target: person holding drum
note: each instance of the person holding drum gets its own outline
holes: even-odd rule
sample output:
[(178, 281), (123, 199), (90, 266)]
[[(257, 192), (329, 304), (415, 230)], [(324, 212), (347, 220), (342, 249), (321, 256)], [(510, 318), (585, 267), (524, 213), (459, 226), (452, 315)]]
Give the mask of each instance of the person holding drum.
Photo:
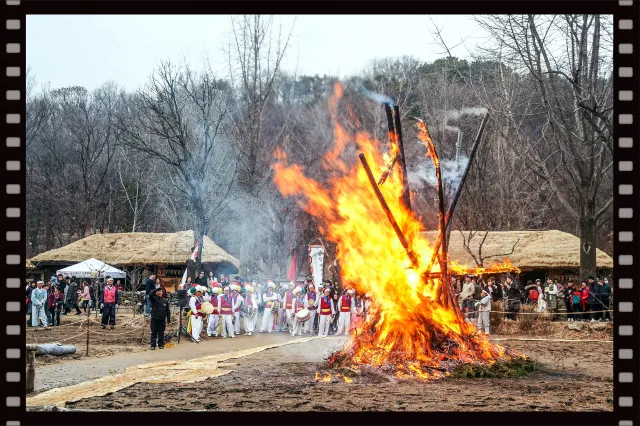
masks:
[(233, 301), (230, 295), (229, 285), (223, 288), (223, 294), (218, 297), (218, 305), (220, 309), (220, 320), (222, 323), (222, 337), (226, 338), (228, 334), (232, 338), (236, 337), (234, 333), (233, 318)]
[(190, 310), (189, 315), (189, 321), (187, 329), (194, 341), (199, 342), (200, 340), (200, 334), (202, 330), (203, 314), (201, 311), (201, 306), (203, 302), (202, 295), (202, 286), (197, 286), (192, 288), (188, 291), (191, 296), (189, 303)]
[(294, 293), (294, 289), (296, 285), (292, 280), (289, 284), (289, 290), (286, 291), (284, 295), (284, 307), (286, 319), (286, 325), (288, 331), (292, 331), (293, 327), (293, 300), (295, 297)]
[(338, 320), (338, 323), (336, 331), (336, 335), (344, 334), (345, 336), (349, 335), (351, 315), (351, 313), (355, 313), (355, 306), (354, 301), (352, 297), (353, 293), (353, 289), (348, 289), (338, 300), (338, 309), (340, 313)]
[(319, 298), (316, 293), (315, 288), (313, 284), (309, 284), (307, 288), (307, 293), (305, 297), (305, 307), (309, 310), (310, 314), (309, 320), (305, 323), (304, 332), (309, 334), (313, 333), (314, 329), (314, 325), (316, 320), (317, 314), (317, 309), (319, 302)]
[(209, 300), (213, 307), (212, 313), (208, 315), (207, 334), (208, 337), (218, 337), (218, 330), (220, 319), (220, 313), (218, 301), (219, 288), (219, 284), (214, 281), (214, 285), (211, 289), (211, 295)]
[(294, 336), (297, 332), (301, 337), (304, 324), (310, 317), (309, 310), (305, 308), (305, 299), (300, 288), (296, 287), (293, 291), (295, 296), (292, 302), (292, 310), (294, 313), (293, 325), (292, 329), (291, 336)]
[(333, 315), (335, 314), (334, 306), (330, 297), (330, 290), (328, 287), (324, 289), (324, 294), (319, 299), (319, 324), (318, 337), (326, 337), (328, 334)]
[[(261, 333), (267, 331), (265, 332), (271, 333), (272, 332), (274, 316), (274, 305), (278, 300), (278, 296), (275, 291), (276, 286), (271, 280), (267, 280), (267, 288), (263, 296), (263, 301), (265, 304), (262, 322), (260, 330)], [(276, 310), (279, 308), (275, 306)]]
[(255, 324), (257, 318), (258, 308), (257, 300), (254, 294), (255, 290), (253, 286), (246, 284), (245, 289), (246, 295), (244, 313), (244, 318), (245, 334), (250, 336), (254, 334)]
[(240, 294), (241, 286), (236, 282), (231, 286), (233, 306), (234, 324), (234, 328), (235, 334), (240, 334), (240, 313), (244, 300), (243, 296)]

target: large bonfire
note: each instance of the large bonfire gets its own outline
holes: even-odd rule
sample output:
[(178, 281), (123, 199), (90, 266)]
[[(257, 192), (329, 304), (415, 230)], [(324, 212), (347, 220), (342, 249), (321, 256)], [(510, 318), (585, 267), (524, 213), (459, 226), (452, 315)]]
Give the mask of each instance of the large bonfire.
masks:
[[(408, 243), (408, 249), (402, 245), (375, 195), (365, 170), (351, 153), (354, 147), (367, 158), (374, 176), (381, 176), (391, 163), (394, 152), (386, 153), (381, 142), (360, 131), (349, 132), (337, 119), (338, 103), (342, 95), (342, 87), (337, 84), (329, 105), (335, 128), (333, 150), (325, 155), (322, 162), (328, 178), (322, 183), (306, 177), (301, 166), (288, 163), (286, 153), (277, 150), (274, 180), (283, 196), (298, 196), (300, 205), (319, 222), (320, 230), (328, 240), (336, 244), (343, 284), (373, 296), (375, 311), (370, 321), (354, 333), (344, 349), (332, 355), (329, 363), (354, 366), (366, 365), (391, 369), (398, 376), (413, 376), (425, 379), (443, 377), (460, 364), (489, 365), (499, 360), (508, 360), (520, 356), (492, 343), (478, 332), (475, 326), (465, 321), (455, 305), (441, 295), (449, 291), (441, 278), (439, 262), (433, 262), (435, 247), (423, 236), (424, 226), (400, 201), (403, 185), (398, 173), (394, 173), (379, 188)], [(449, 259), (448, 268), (450, 274), (502, 272), (512, 269), (509, 261), (470, 271)], [(409, 260), (408, 252), (414, 255)]]

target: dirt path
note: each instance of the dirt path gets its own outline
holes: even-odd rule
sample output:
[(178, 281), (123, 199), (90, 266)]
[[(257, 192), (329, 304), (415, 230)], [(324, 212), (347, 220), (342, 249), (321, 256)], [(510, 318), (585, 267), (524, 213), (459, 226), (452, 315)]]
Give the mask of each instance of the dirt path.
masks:
[(241, 350), (271, 344), (279, 344), (296, 339), (285, 333), (258, 334), (251, 336), (239, 336), (234, 339), (211, 338), (202, 340), (200, 344), (196, 344), (183, 338), (178, 346), (153, 351), (147, 350), (131, 353), (125, 353), (99, 358), (70, 359), (52, 364), (37, 364), (36, 370), (35, 393), (50, 389), (74, 385), (85, 381), (123, 372), (126, 368), (137, 365), (167, 361), (182, 361), (224, 353), (236, 352)]

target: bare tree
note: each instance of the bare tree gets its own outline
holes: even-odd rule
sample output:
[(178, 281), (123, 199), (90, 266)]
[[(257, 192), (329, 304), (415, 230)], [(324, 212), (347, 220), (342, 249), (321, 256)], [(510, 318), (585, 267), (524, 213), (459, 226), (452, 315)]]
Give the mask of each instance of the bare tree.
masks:
[(142, 152), (164, 164), (173, 181), (175, 190), (172, 196), (180, 197), (179, 208), (182, 214), (193, 214), (194, 243), (200, 242), (196, 268), (200, 269), (203, 237), (210, 232), (211, 217), (225, 208), (225, 203), (233, 185), (236, 168), (228, 145), (221, 135), (221, 129), (228, 112), (228, 85), (208, 72), (196, 74), (186, 66), (178, 68), (165, 61), (154, 73), (145, 87), (133, 99), (128, 111), (118, 117), (117, 125), (121, 132), (121, 141), (126, 145)]
[(532, 166), (531, 171), (546, 183), (567, 214), (580, 224), (581, 254), (581, 272), (583, 276), (596, 273), (596, 233), (599, 222), (612, 205), (612, 194), (603, 199), (601, 188), (612, 168), (613, 127), (612, 64), (609, 56), (612, 47), (610, 18), (598, 15), (564, 15), (542, 16), (530, 15), (516, 16), (495, 15), (477, 18), (478, 23), (490, 33), (495, 40), (495, 47), (487, 48), (488, 54), (500, 55), (528, 77), (524, 82), (541, 100), (535, 107), (535, 115), (544, 122), (540, 128), (540, 138), (546, 143), (532, 143), (525, 153)]

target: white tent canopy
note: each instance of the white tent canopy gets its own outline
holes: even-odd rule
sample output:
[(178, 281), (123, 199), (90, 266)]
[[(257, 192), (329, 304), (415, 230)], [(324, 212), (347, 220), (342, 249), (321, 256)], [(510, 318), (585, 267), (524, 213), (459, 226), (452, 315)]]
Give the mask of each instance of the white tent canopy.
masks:
[(114, 278), (125, 278), (127, 273), (94, 258), (90, 258), (82, 262), (57, 271), (56, 275), (61, 274), (65, 276), (74, 276), (80, 278), (103, 278), (107, 276)]

